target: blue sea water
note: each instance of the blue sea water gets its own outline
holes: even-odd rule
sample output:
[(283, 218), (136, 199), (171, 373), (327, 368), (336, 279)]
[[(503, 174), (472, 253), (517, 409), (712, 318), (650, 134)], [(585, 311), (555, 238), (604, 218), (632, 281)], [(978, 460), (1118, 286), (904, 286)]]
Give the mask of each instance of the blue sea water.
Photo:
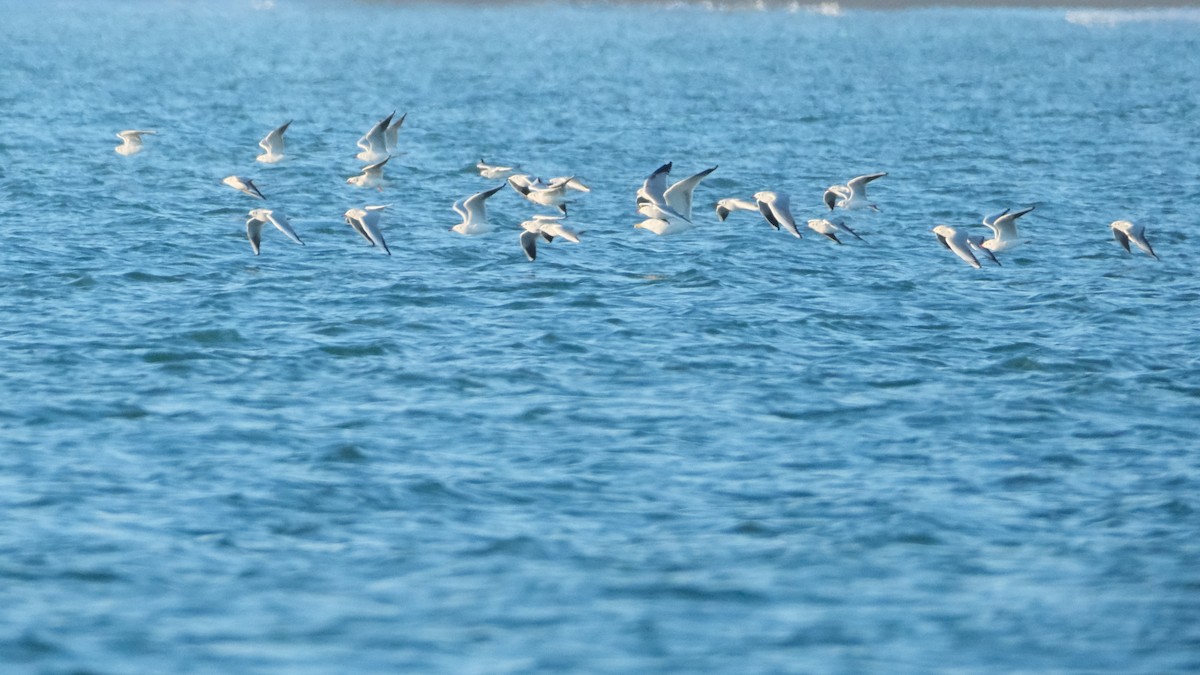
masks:
[[(621, 673), (1194, 672), (1200, 669), (1200, 281), (1193, 264), (1200, 246), (1200, 15), (1193, 11), (935, 10), (879, 12), (799, 7), (456, 5), (350, 2), (47, 2), (0, 2), (0, 355), (0, 671), (7, 673), (288, 672)], [(452, 232), (454, 200), (494, 185), (473, 170), (480, 156), (545, 176), (576, 175), (593, 188), (570, 207), (582, 244), (545, 244), (532, 264), (519, 251), (517, 223), (539, 210), (506, 188), (488, 203), (497, 232), (471, 239)], [(766, 189), (789, 193), (798, 218), (820, 217), (825, 186), (874, 170), (889, 172), (869, 189), (881, 212), (851, 218), (867, 243), (790, 238), (747, 212), (716, 222), (714, 201)], [(671, 160), (677, 177), (720, 165), (696, 191), (696, 229), (669, 238), (634, 229), (633, 193), (647, 174)], [(981, 232), (982, 214), (1031, 205), (1020, 246), (976, 271), (939, 246), (929, 228), (943, 222)], [(392, 109), (409, 112), (383, 192), (353, 188), (355, 139)], [(245, 212), (262, 204), (219, 184), (227, 174), (250, 175), (306, 241), (301, 248), (268, 227), (259, 258), (245, 241)], [(381, 225), (394, 255), (370, 248), (340, 219), (343, 210), (390, 202)], [(1161, 260), (1121, 250), (1107, 228), (1117, 218), (1142, 223)], [(286, 162), (255, 163), (257, 139), (291, 118)], [(157, 129), (134, 157), (114, 154), (116, 130)]]

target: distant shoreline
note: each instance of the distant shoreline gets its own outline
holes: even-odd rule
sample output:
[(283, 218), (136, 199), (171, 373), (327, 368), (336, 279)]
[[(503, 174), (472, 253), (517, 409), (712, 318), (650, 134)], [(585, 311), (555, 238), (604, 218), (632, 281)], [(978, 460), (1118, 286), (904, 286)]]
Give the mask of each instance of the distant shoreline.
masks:
[[(752, 8), (796, 8), (811, 9), (819, 13), (826, 8), (832, 13), (838, 10), (894, 10), (952, 8), (973, 9), (1003, 8), (1010, 9), (1112, 10), (1169, 10), (1192, 9), (1200, 11), (1200, 4), (1195, 0), (935, 0), (778, 0), (581, 0), (574, 2), (568, 0), (567, 4), (656, 5), (668, 6), (687, 5), (712, 6), (729, 9)], [(450, 4), (463, 5), (546, 4), (554, 0), (409, 0), (358, 0), (366, 4)]]

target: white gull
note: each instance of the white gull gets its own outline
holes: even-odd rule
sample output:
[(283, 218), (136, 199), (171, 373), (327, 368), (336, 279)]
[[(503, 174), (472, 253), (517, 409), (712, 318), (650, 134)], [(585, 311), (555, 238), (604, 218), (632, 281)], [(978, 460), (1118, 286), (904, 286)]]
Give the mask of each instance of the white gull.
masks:
[(252, 179), (232, 175), (223, 179), (221, 183), (255, 198), (266, 200), (265, 197), (261, 192), (254, 184)]
[(878, 207), (867, 200), (866, 195), (866, 186), (869, 182), (888, 175), (886, 172), (882, 172), (855, 177), (843, 185), (830, 186), (823, 195), (823, 202), (831, 211), (835, 208), (854, 209), (868, 208), (879, 212)]
[(249, 218), (246, 222), (247, 237), (256, 256), (260, 254), (261, 233), (264, 225), (269, 222), (297, 244), (305, 245), (291, 226), (285, 214), (279, 209), (264, 209), (260, 208), (249, 211)]
[(263, 149), (264, 153), (256, 157), (256, 161), (267, 163), (275, 163), (280, 161), (284, 158), (286, 143), (283, 135), (293, 121), (289, 121), (272, 131), (257, 144)]
[(965, 262), (978, 270), (981, 266), (973, 254), (971, 248), (967, 233), (945, 225), (938, 225), (932, 229), (942, 245), (954, 253)]
[(452, 209), (462, 217), (462, 222), (453, 226), (451, 230), (467, 236), (475, 236), (490, 232), (494, 227), (488, 220), (485, 201), (503, 188), (503, 184), (489, 190), (477, 193), (453, 203)]
[(385, 183), (383, 176), (383, 168), (390, 159), (390, 156), (377, 163), (372, 164), (363, 168), (361, 174), (348, 178), (345, 182), (360, 187), (374, 187), (382, 190), (382, 187)]
[(784, 229), (797, 238), (802, 238), (790, 209), (790, 199), (786, 194), (769, 191), (761, 191), (754, 194), (759, 211), (771, 226), (777, 230)]
[(115, 147), (115, 151), (119, 154), (126, 156), (136, 154), (142, 151), (143, 145), (142, 135), (154, 135), (158, 132), (150, 130), (123, 130), (115, 135), (123, 141), (121, 145)]
[(1129, 245), (1131, 241), (1141, 250), (1155, 259), (1159, 259), (1145, 236), (1145, 227), (1126, 220), (1118, 220), (1110, 224), (1114, 237), (1127, 252), (1131, 250)]
[(381, 212), (391, 205), (368, 205), (361, 208), (353, 208), (344, 212), (344, 219), (346, 223), (373, 245), (384, 250), (386, 254), (390, 256), (390, 251), (378, 226), (381, 216)]

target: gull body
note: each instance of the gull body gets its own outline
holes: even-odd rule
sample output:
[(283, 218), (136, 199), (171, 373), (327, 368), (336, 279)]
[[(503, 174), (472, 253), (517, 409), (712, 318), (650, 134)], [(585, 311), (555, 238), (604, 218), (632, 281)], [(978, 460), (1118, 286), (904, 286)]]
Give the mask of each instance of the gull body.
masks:
[(953, 252), (966, 263), (977, 269), (982, 267), (972, 252), (967, 233), (945, 225), (939, 225), (931, 229), (942, 245)]
[(388, 156), (387, 140), (386, 133), (395, 113), (394, 112), (374, 125), (355, 143), (361, 150), (355, 157), (369, 163), (377, 162)]
[(1016, 223), (1017, 219), (1032, 211), (1035, 207), (1031, 207), (1011, 214), (1008, 209), (998, 214), (983, 217), (982, 223), (993, 231), (993, 237), (984, 241), (982, 246), (994, 252), (1014, 247), (1018, 244), (1018, 233)]
[(390, 257), (390, 251), (379, 228), (379, 223), (382, 211), (391, 205), (368, 205), (361, 208), (354, 208), (344, 212), (344, 221), (372, 245), (382, 249)]
[(635, 228), (648, 230), (659, 236), (677, 234), (691, 229), (695, 226), (688, 221), (678, 220), (672, 220), (670, 221), (658, 218), (649, 218), (634, 225)]
[(1111, 222), (1110, 227), (1116, 240), (1127, 251), (1131, 251), (1129, 243), (1133, 242), (1139, 249), (1158, 260), (1158, 257), (1145, 236), (1145, 227), (1125, 220)]
[(879, 211), (878, 207), (867, 200), (866, 193), (866, 185), (873, 180), (886, 176), (887, 172), (883, 172), (855, 177), (843, 185), (830, 186), (823, 195), (823, 201), (830, 211), (835, 208), (854, 209), (868, 208), (875, 211)]
[(253, 182), (252, 179), (238, 176), (228, 176), (222, 180), (222, 183), (247, 195), (260, 199), (265, 199), (265, 197)]
[(279, 209), (259, 209), (251, 210), (246, 225), (247, 237), (256, 256), (260, 254), (261, 233), (264, 225), (270, 223), (297, 244), (305, 245), (291, 226), (285, 214)]
[(475, 236), (491, 232), (494, 226), (488, 220), (485, 201), (503, 188), (503, 184), (489, 190), (477, 193), (455, 202), (452, 208), (462, 217), (463, 221), (449, 229), (467, 236)]
[(742, 210), (758, 212), (758, 207), (757, 202), (738, 198), (727, 198), (718, 201), (715, 209), (719, 220), (724, 222), (731, 212)]
[(264, 153), (256, 157), (256, 161), (267, 163), (275, 163), (280, 161), (284, 158), (286, 143), (283, 135), (293, 121), (289, 121), (272, 131), (257, 144), (263, 149)]
[(373, 187), (381, 189), (385, 182), (383, 176), (383, 168), (390, 159), (390, 156), (381, 161), (364, 167), (361, 174), (348, 178), (345, 182), (360, 187)]
[(761, 191), (754, 194), (759, 211), (770, 225), (777, 230), (783, 229), (790, 233), (797, 238), (802, 238), (790, 209), (790, 198), (785, 194), (769, 191)]
[(839, 232), (844, 232), (853, 236), (861, 241), (866, 241), (841, 220), (835, 222), (825, 219), (811, 219), (807, 221), (807, 226), (814, 231), (822, 235), (839, 244), (844, 243), (835, 235)]
[(122, 139), (122, 144), (115, 147), (115, 151), (119, 154), (127, 156), (139, 153), (143, 150), (143, 141), (141, 137), (144, 135), (154, 135), (158, 132), (150, 130), (125, 130), (117, 133), (116, 136)]

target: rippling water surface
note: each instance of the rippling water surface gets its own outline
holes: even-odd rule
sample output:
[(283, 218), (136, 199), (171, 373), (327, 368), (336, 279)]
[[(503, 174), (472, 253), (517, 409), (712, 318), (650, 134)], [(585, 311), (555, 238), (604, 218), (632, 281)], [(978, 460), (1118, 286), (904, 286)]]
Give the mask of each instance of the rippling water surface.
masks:
[[(3, 2), (0, 57), (0, 312), (0, 655), (6, 672), (856, 672), (1005, 671), (1180, 672), (1200, 669), (1200, 379), (1196, 215), (1200, 194), (1200, 16), (1194, 13), (927, 10), (887, 12), (523, 5), (476, 7), (339, 2), (52, 2)], [(499, 231), (473, 239), (451, 233), (453, 200), (492, 186), (472, 169), (481, 156), (546, 176), (577, 175), (594, 189), (571, 208), (584, 243), (546, 245), (531, 265), (517, 247), (517, 223), (538, 209), (506, 188), (488, 204)], [(791, 238), (744, 212), (717, 223), (715, 200), (768, 188), (790, 193), (798, 217), (819, 216), (823, 187), (869, 171), (888, 171), (870, 190), (883, 212), (853, 218), (868, 243)], [(650, 170), (670, 159), (682, 176), (719, 164), (697, 191), (697, 229), (662, 239), (634, 227), (633, 192)], [(937, 222), (970, 227), (985, 213), (1030, 205), (1024, 245), (977, 272), (940, 247), (929, 230)], [(410, 113), (383, 193), (349, 187), (358, 135), (393, 109)], [(219, 184), (230, 173), (254, 177), (272, 205), (288, 210), (305, 248), (267, 230), (259, 258), (244, 241), (245, 212), (260, 204)], [(368, 247), (340, 219), (344, 209), (382, 201), (391, 257)], [(1143, 224), (1162, 261), (1120, 250), (1106, 225), (1122, 217)], [(258, 138), (290, 118), (288, 161), (256, 164)], [(139, 156), (114, 154), (118, 129), (158, 129)]]

